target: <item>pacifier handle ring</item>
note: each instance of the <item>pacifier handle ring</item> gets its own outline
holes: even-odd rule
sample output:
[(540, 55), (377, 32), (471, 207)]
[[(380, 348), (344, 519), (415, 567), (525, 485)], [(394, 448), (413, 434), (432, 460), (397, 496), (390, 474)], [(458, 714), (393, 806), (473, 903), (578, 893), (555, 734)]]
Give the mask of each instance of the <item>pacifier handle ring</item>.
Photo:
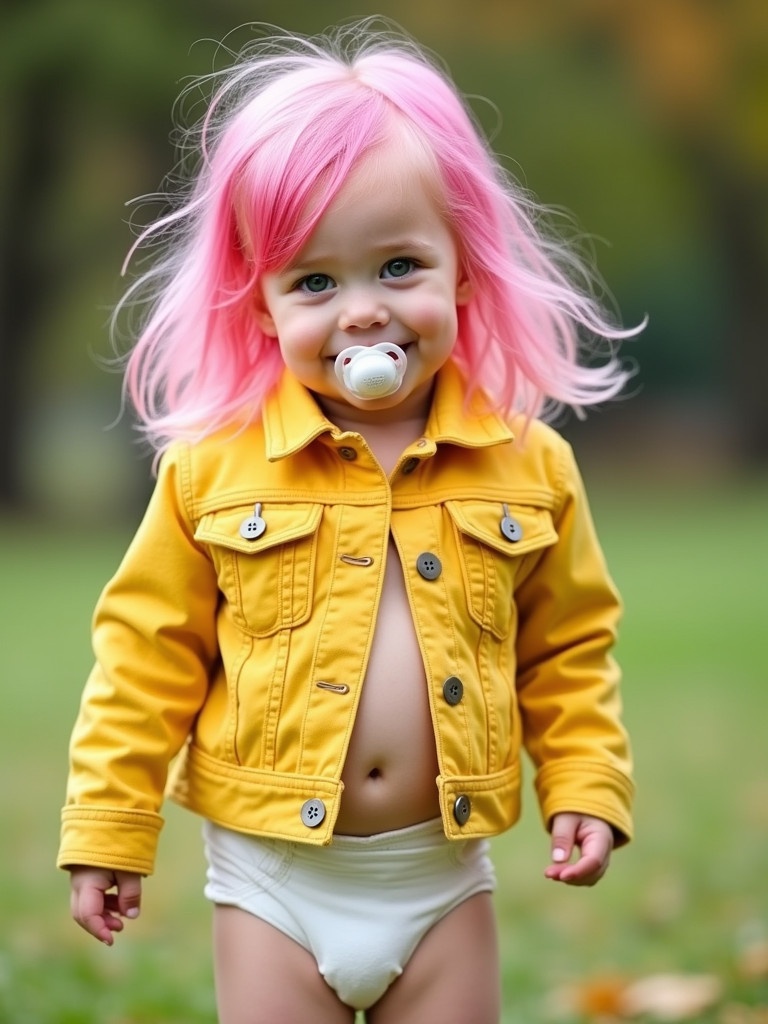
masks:
[(396, 343), (379, 343), (373, 346), (350, 346), (337, 355), (334, 365), (337, 378), (342, 386), (355, 397), (370, 400), (389, 396), (399, 389), (407, 367), (407, 355)]

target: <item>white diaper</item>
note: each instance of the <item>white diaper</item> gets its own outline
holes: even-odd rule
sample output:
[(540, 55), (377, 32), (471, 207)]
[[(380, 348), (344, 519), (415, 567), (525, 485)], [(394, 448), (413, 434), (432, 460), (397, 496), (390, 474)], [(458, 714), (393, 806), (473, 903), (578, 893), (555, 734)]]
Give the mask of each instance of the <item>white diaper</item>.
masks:
[(315, 957), (321, 974), (345, 1004), (363, 1011), (375, 1003), (398, 976), (428, 930), (459, 904), (476, 893), (495, 889), (495, 875), (488, 853), (488, 842), (483, 840), (447, 841), (439, 819), (396, 831), (365, 837), (336, 836), (329, 848), (248, 836), (205, 822), (204, 833), (209, 868), (205, 895), (215, 903), (236, 906), (266, 921), (299, 943)]

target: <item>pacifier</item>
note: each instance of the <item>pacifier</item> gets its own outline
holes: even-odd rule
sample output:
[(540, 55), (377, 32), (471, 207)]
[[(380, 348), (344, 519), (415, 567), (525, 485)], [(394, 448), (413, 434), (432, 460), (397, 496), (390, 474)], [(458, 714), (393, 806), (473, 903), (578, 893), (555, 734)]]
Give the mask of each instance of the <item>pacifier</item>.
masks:
[(404, 377), (407, 363), (406, 353), (397, 345), (392, 343), (380, 343), (370, 347), (360, 346), (352, 346), (345, 349), (335, 358), (335, 370), (338, 380), (353, 396), (363, 399), (375, 399), (389, 396), (398, 390)]

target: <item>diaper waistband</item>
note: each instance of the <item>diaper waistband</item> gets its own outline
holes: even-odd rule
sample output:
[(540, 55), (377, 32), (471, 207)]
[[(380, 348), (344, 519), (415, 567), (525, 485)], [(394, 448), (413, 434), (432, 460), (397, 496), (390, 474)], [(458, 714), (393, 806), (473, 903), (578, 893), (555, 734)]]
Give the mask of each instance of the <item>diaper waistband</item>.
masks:
[(378, 833), (368, 836), (358, 836), (335, 833), (330, 847), (339, 850), (387, 850), (396, 849), (403, 850), (442, 846), (448, 842), (443, 829), (442, 819), (438, 817), (396, 830)]

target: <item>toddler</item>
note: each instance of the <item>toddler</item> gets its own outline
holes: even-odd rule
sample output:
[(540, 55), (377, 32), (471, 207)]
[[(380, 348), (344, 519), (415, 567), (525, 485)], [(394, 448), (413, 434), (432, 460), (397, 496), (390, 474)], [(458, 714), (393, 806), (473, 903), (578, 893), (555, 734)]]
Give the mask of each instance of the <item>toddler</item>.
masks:
[[(621, 605), (604, 564), (571, 448), (542, 420), (554, 407), (582, 408), (619, 394), (627, 375), (613, 354), (614, 343), (632, 333), (613, 326), (594, 299), (576, 254), (538, 228), (538, 211), (501, 169), (448, 76), (410, 40), (366, 21), (319, 38), (273, 37), (255, 42), (219, 77), (201, 127), (192, 184), (139, 241), (161, 245), (156, 262), (126, 293), (149, 308), (124, 368), (127, 393), (158, 458), (157, 485), (137, 534), (98, 603), (93, 630), (95, 661), (74, 731), (59, 863), (71, 873), (72, 916), (107, 946), (139, 910), (142, 878), (153, 871), (164, 793), (203, 817), (221, 1024), (350, 1023), (359, 1009), (372, 1024), (491, 1024), (500, 1020), (499, 971), (488, 841), (519, 818), (522, 751), (531, 758), (542, 818), (551, 835), (550, 879), (591, 886), (607, 871), (611, 850), (630, 838), (632, 785), (612, 650)], [(607, 353), (600, 364), (581, 353), (589, 339)]]

